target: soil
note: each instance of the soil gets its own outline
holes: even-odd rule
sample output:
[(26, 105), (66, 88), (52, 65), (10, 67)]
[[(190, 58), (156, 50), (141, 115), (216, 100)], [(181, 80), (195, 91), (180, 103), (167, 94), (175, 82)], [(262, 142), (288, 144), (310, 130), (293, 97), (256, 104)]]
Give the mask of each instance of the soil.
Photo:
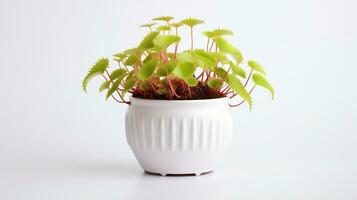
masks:
[(175, 88), (175, 93), (178, 95), (174, 95), (171, 91), (166, 94), (161, 95), (156, 92), (156, 91), (152, 89), (144, 90), (137, 88), (133, 90), (132, 95), (133, 97), (138, 98), (148, 99), (169, 100), (190, 100), (209, 99), (225, 97), (226, 95), (222, 93), (221, 92), (199, 82), (197, 86), (193, 87), (189, 87), (185, 84), (183, 82), (177, 81), (178, 82), (174, 82)]

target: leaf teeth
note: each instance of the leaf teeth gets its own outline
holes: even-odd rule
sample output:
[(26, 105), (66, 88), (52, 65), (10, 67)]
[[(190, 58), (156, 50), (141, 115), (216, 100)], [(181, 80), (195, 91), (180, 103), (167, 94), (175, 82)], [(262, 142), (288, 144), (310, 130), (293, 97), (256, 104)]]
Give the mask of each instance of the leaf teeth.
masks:
[(141, 48), (143, 50), (149, 49), (153, 47), (154, 46), (153, 41), (153, 39), (160, 33), (156, 31), (155, 31), (153, 32), (152, 32), (146, 35), (139, 45), (138, 48)]
[(180, 22), (176, 22), (174, 23), (170, 23), (170, 25), (176, 28), (181, 27), (183, 24)]
[(109, 81), (104, 81), (101, 85), (99, 89), (99, 92), (101, 92), (106, 89), (108, 89), (110, 85), (110, 81), (108, 80)]
[(150, 28), (155, 25), (157, 24), (155, 23), (146, 23), (148, 24), (144, 24), (139, 27), (141, 27)]
[(168, 22), (174, 18), (170, 16), (163, 16), (159, 17), (153, 18), (153, 20), (158, 21), (163, 21)]
[(92, 66), (89, 70), (87, 74), (83, 80), (82, 83), (82, 88), (84, 92), (88, 92), (86, 90), (88, 82), (94, 77), (105, 72), (105, 71), (109, 65), (109, 59), (102, 57), (93, 65)]
[(126, 55), (122, 53), (116, 53), (118, 54), (114, 54), (113, 57), (114, 57), (121, 60), (127, 57), (126, 56)]
[(190, 17), (185, 19), (184, 19), (180, 22), (183, 24), (188, 26), (192, 28), (192, 27), (198, 25), (198, 24), (202, 24), (205, 22), (202, 20), (197, 19)]
[(227, 29), (219, 28), (218, 29), (214, 29), (212, 32), (212, 33), (214, 37), (227, 36), (225, 35), (233, 36), (233, 32)]

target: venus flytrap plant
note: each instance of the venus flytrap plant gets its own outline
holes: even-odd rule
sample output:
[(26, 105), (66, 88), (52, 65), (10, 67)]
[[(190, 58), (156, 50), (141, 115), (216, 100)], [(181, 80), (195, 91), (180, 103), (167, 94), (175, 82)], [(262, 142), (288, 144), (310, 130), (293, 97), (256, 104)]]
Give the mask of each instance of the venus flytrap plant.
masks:
[[(179, 22), (170, 22), (174, 19), (169, 16), (164, 16), (152, 19), (158, 23), (149, 23), (140, 26), (150, 29), (150, 31), (135, 48), (125, 50), (120, 53), (113, 55), (113, 60), (116, 62), (119, 68), (109, 71), (109, 58), (101, 58), (91, 67), (88, 73), (84, 78), (82, 84), (83, 90), (87, 92), (87, 86), (90, 80), (97, 76), (102, 76), (104, 81), (99, 88), (100, 93), (106, 91), (106, 98), (113, 97), (117, 102), (129, 104), (130, 102), (126, 98), (128, 92), (134, 97), (149, 99), (183, 100), (196, 99), (204, 99), (226, 97), (233, 98), (238, 96), (242, 99), (238, 104), (230, 104), (233, 108), (241, 105), (246, 101), (251, 109), (253, 101), (251, 95), (253, 91), (257, 86), (267, 89), (274, 98), (274, 90), (265, 77), (266, 73), (262, 66), (257, 62), (253, 60), (245, 62), (240, 51), (229, 42), (225, 37), (229, 36), (233, 36), (233, 32), (229, 30), (221, 28), (203, 32), (203, 35), (207, 37), (207, 42), (205, 46), (201, 48), (194, 49), (194, 37), (193, 28), (197, 25), (205, 23), (202, 20), (191, 18), (184, 19)], [(178, 49), (181, 38), (178, 29), (183, 26), (188, 26), (190, 30), (190, 44), (189, 49), (183, 49), (180, 53)], [(252, 85), (248, 91), (247, 87), (250, 85)], [(173, 29), (175, 33), (171, 33)]]

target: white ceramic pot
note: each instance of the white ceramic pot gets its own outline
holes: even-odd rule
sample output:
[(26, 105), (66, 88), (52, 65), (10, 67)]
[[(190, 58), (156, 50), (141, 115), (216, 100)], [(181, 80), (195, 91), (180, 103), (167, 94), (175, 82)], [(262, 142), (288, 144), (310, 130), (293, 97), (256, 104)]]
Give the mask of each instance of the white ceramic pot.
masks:
[(164, 176), (168, 174), (192, 174), (199, 175), (206, 172), (214, 171), (224, 148), (230, 142), (232, 133), (232, 121), (227, 98), (222, 98), (202, 100), (151, 100), (135, 98), (131, 98), (131, 103), (127, 111), (125, 120), (127, 141), (141, 166), (145, 171), (153, 173), (158, 173)]

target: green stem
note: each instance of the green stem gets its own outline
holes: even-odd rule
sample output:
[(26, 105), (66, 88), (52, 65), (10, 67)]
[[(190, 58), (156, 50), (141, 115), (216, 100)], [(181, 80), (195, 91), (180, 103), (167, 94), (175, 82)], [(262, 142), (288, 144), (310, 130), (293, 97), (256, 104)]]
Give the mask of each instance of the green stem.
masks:
[(209, 50), (209, 51), (210, 53), (212, 49), (214, 44), (214, 43), (213, 39), (210, 47)]
[[(129, 102), (124, 100), (123, 96), (122, 96), (118, 90), (116, 90), (120, 98), (123, 102), (124, 103), (130, 104), (129, 103)], [(106, 69), (105, 71), (106, 73), (109, 78), (110, 81), (113, 85), (114, 83), (114, 82), (111, 77), (108, 71)]]
[(209, 47), (209, 43), (210, 39), (208, 38), (206, 46), (206, 51), (208, 51)]
[(246, 87), (252, 75), (253, 70), (251, 69), (246, 81), (244, 85), (244, 87)]
[[(126, 103), (128, 102), (118, 100), (114, 95), (111, 95), (113, 99), (119, 103)], [(107, 81), (109, 80), (104, 76), (106, 75), (102, 74), (103, 78)]]
[(193, 49), (193, 29), (194, 28), (190, 27), (191, 39), (191, 52)]

